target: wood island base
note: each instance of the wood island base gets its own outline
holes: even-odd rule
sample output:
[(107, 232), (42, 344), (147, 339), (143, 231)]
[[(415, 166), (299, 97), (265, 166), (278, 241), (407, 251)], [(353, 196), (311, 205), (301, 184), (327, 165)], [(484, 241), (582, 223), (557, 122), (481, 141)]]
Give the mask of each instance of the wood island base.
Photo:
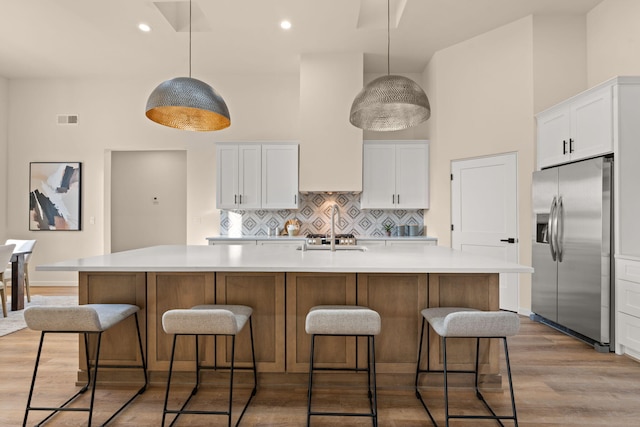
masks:
[[(456, 306), (490, 310), (499, 310), (499, 275), (495, 273), (350, 273), (237, 272), (79, 272), (79, 303), (123, 303), (136, 304), (141, 308), (140, 321), (151, 383), (165, 384), (168, 370), (172, 337), (164, 333), (161, 321), (163, 312), (176, 308), (188, 308), (201, 304), (241, 304), (253, 307), (253, 322), (260, 387), (307, 387), (310, 340), (304, 329), (306, 313), (314, 305), (363, 305), (377, 311), (382, 319), (382, 331), (376, 338), (376, 367), (379, 388), (407, 389), (413, 387), (417, 358), (421, 320), (420, 311), (427, 307)], [(366, 363), (366, 340), (349, 337), (320, 337), (317, 349), (317, 366), (341, 368)], [(138, 362), (135, 329), (129, 319), (104, 333), (101, 351), (101, 363), (115, 365), (130, 365)], [(502, 381), (499, 371), (499, 341), (481, 344), (481, 381), (484, 388), (502, 389)], [(190, 382), (194, 381), (194, 346), (192, 337), (179, 337), (174, 368), (177, 381)], [(449, 369), (472, 369), (476, 342), (471, 339), (450, 339), (448, 346)], [(201, 340), (201, 360), (208, 364), (227, 365), (230, 356), (229, 341), (224, 337), (208, 337)], [(429, 329), (428, 350), (423, 357), (422, 366), (435, 370), (442, 370), (442, 355), (439, 336)], [(236, 340), (236, 364), (248, 366), (251, 358), (247, 327)], [(124, 375), (108, 369), (100, 370), (100, 383), (136, 383), (138, 374)], [(318, 375), (319, 382), (336, 387), (347, 384), (343, 373)], [(421, 376), (421, 386), (442, 387), (442, 374), (430, 374)], [(450, 382), (452, 386), (472, 386), (473, 377), (469, 375), (453, 375)], [(81, 341), (78, 380), (86, 379), (86, 367), (82, 361), (84, 349)], [(241, 372), (237, 377), (240, 385), (246, 380)]]

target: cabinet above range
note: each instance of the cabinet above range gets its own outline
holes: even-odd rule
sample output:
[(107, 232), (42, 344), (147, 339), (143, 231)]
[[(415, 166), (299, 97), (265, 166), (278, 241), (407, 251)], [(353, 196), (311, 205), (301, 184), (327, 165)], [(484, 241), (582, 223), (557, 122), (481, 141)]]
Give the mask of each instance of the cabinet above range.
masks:
[(281, 144), (219, 143), (216, 147), (216, 208), (221, 209), (297, 209), (299, 201), (298, 192), (298, 144)]
[(366, 209), (427, 209), (429, 205), (429, 143), (425, 140), (418, 141), (364, 141), (363, 176), (363, 190), (361, 200), (361, 208)]

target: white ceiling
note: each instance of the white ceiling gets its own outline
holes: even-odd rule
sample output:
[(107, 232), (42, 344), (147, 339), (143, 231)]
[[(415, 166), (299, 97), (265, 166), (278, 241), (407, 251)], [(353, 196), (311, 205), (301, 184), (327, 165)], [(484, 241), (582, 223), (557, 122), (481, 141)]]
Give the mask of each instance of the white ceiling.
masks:
[[(0, 0), (0, 76), (8, 78), (157, 75), (164, 78), (189, 75), (189, 30), (177, 32), (151, 0)], [(364, 52), (365, 72), (386, 72), (387, 33), (386, 28), (386, 0), (194, 0), (192, 51), (192, 75), (226, 72), (298, 72), (300, 54), (330, 52)], [(391, 73), (421, 73), (434, 52), (531, 14), (585, 14), (603, 0), (391, 0)], [(279, 28), (279, 21), (289, 19), (294, 26), (287, 33)], [(138, 22), (146, 22), (153, 28), (149, 34), (137, 30)], [(181, 4), (188, 11), (188, 0)], [(189, 16), (177, 10), (184, 19)], [(165, 9), (177, 6), (162, 5)]]

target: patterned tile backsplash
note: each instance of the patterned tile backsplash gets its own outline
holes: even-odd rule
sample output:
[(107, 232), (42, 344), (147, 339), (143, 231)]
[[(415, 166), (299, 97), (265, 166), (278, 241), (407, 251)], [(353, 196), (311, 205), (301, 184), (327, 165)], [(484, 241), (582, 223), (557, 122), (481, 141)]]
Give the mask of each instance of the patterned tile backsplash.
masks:
[(384, 225), (389, 224), (393, 226), (392, 235), (397, 235), (397, 225), (419, 225), (419, 235), (423, 235), (424, 213), (422, 209), (412, 210), (384, 210), (360, 209), (360, 194), (340, 193), (309, 193), (300, 195), (300, 204), (298, 210), (221, 210), (220, 235), (239, 236), (255, 235), (262, 236), (268, 235), (268, 229), (278, 227), (282, 229), (285, 222), (291, 219), (298, 219), (301, 224), (300, 235), (305, 235), (309, 233), (320, 234), (329, 232), (330, 226), (330, 213), (332, 204), (338, 204), (340, 213), (340, 220), (336, 222), (336, 233), (351, 233), (357, 236), (385, 236)]

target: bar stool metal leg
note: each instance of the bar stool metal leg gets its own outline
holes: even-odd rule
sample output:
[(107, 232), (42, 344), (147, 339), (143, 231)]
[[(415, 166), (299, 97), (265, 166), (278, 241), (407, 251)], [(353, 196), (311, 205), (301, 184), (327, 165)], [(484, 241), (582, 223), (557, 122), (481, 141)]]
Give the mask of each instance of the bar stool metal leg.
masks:
[[(367, 341), (367, 368), (359, 368), (356, 360), (356, 366), (353, 368), (322, 368), (314, 367), (315, 339), (318, 336), (337, 336), (328, 334), (311, 334), (311, 347), (309, 359), (308, 401), (307, 408), (307, 426), (310, 426), (311, 416), (337, 416), (360, 417), (371, 417), (373, 426), (377, 427), (378, 423), (377, 416), (377, 391), (375, 361), (375, 336), (371, 335), (366, 335)], [(322, 412), (312, 411), (313, 372), (318, 370), (327, 371), (352, 371), (357, 372), (362, 371), (366, 371), (367, 377), (367, 395), (369, 402), (370, 412), (366, 413), (360, 412)], [(354, 337), (360, 337), (360, 334)]]
[[(376, 378), (375, 355), (375, 341), (374, 336), (368, 336), (368, 378), (372, 377), (373, 387), (373, 393), (369, 392), (370, 403), (371, 413), (373, 414), (372, 418), (374, 427), (378, 427), (377, 408), (377, 387)], [(370, 379), (369, 383), (372, 381)]]
[[(174, 334), (163, 411), (162, 426), (165, 425), (167, 414), (176, 414), (169, 426), (173, 426), (181, 415), (186, 414), (213, 415), (227, 415), (227, 426), (232, 426), (233, 402), (233, 388), (236, 369), (252, 370), (254, 383), (249, 397), (235, 425), (239, 425), (245, 413), (257, 390), (257, 371), (253, 333), (252, 320), (250, 315), (247, 319), (249, 323), (252, 358), (252, 367), (235, 367), (236, 330), (232, 333), (210, 333), (215, 329), (209, 329), (198, 334), (177, 332), (186, 329), (181, 323), (185, 318), (204, 319), (208, 316), (214, 317), (219, 316), (227, 317), (234, 316), (241, 316), (243, 313), (234, 313), (220, 314), (219, 311), (225, 309), (212, 306), (200, 306), (204, 308), (187, 310), (169, 310), (163, 317), (163, 325), (168, 333)], [(176, 340), (179, 335), (191, 335), (195, 336), (196, 362), (196, 383), (190, 394), (179, 409), (169, 409), (168, 404), (175, 357)], [(226, 411), (189, 410), (187, 407), (200, 388), (200, 377), (203, 369), (212, 370), (224, 369), (229, 371), (228, 407)], [(202, 335), (215, 337), (220, 336), (231, 337), (231, 358), (229, 366), (218, 367), (216, 360), (213, 366), (202, 366), (199, 357), (199, 338)], [(207, 312), (206, 307), (210, 307), (211, 311)], [(234, 306), (219, 306), (229, 308)], [(176, 315), (175, 319), (172, 315)]]
[[(311, 416), (366, 417), (370, 417), (374, 427), (378, 426), (377, 417), (377, 392), (375, 362), (375, 335), (379, 335), (381, 328), (381, 320), (378, 313), (366, 307), (360, 306), (334, 305), (336, 306), (323, 305), (312, 307), (306, 317), (305, 324), (305, 331), (311, 336), (311, 345), (309, 359), (309, 372), (307, 414), (307, 426), (310, 426)], [(367, 395), (369, 403), (369, 412), (345, 412), (325, 411), (312, 411), (313, 383), (314, 371), (346, 371), (359, 372), (366, 371), (367, 379)], [(316, 336), (328, 336), (355, 337), (355, 367), (318, 367), (314, 365), (316, 342)], [(367, 348), (367, 364), (365, 368), (360, 367), (358, 363), (358, 341), (362, 338), (366, 338)]]
[[(517, 427), (518, 425), (513, 386), (507, 342), (507, 337), (518, 334), (520, 325), (518, 316), (514, 313), (498, 311), (486, 312), (468, 308), (452, 307), (435, 307), (422, 310), (421, 314), (423, 316), (416, 372), (415, 385), (416, 396), (421, 402), (435, 427), (436, 422), (419, 392), (418, 386), (420, 373), (437, 372), (443, 372), (444, 387), (445, 425), (448, 427), (450, 419), (460, 419), (475, 420), (482, 419), (495, 420), (499, 425), (504, 427), (502, 420), (512, 420)], [(497, 415), (489, 404), (480, 390), (479, 381), (480, 338), (487, 339), (503, 339), (511, 403), (512, 415)], [(483, 404), (491, 415), (472, 415), (450, 414), (449, 407), (449, 395), (448, 376), (452, 373), (463, 373), (474, 374), (474, 389), (476, 396)], [(447, 341), (448, 337), (459, 338), (472, 338), (476, 339), (474, 370), (448, 370), (447, 353)], [(443, 371), (424, 369), (420, 368), (423, 345), (423, 340), (427, 320), (442, 340)]]
[(311, 334), (311, 347), (309, 359), (310, 359), (309, 376), (308, 394), (307, 417), (307, 427), (310, 427), (311, 411), (312, 392), (313, 384), (313, 374), (314, 370), (313, 365), (314, 362), (315, 334)]
[[(141, 366), (123, 366), (101, 365), (99, 358), (103, 331), (85, 331), (53, 330), (55, 331), (42, 330), (35, 363), (34, 369), (23, 422), (23, 426), (27, 425), (28, 417), (30, 411), (46, 411), (51, 412), (36, 425), (41, 425), (49, 420), (55, 415), (60, 412), (66, 411), (71, 412), (88, 412), (88, 426), (92, 426), (98, 368), (100, 367), (121, 368), (142, 368), (144, 375), (144, 385), (128, 400), (115, 411), (102, 425), (106, 425), (110, 422), (141, 393), (145, 392), (148, 382), (145, 358), (142, 345), (142, 341), (136, 312), (134, 313), (141, 360)], [(38, 370), (43, 348), (45, 335), (52, 333), (69, 333), (76, 334), (81, 333), (83, 337), (85, 350), (85, 359), (87, 367), (87, 382), (83, 387), (61, 405), (57, 407), (43, 407), (31, 406)], [(81, 395), (87, 391), (91, 386), (91, 393), (88, 407), (68, 407), (68, 405)], [(89, 336), (91, 333), (97, 336), (94, 362), (92, 364), (89, 352)], [(69, 310), (73, 310), (72, 306)]]
[[(476, 352), (474, 376), (474, 384), (476, 397), (482, 402), (485, 407), (491, 414), (486, 416), (478, 415), (453, 415), (449, 414), (448, 401), (447, 372), (446, 345), (446, 337), (443, 337), (444, 386), (445, 390), (445, 404), (446, 426), (449, 427), (449, 419), (494, 419), (500, 426), (504, 427), (502, 420), (513, 420), (515, 427), (518, 426), (517, 416), (515, 402), (508, 350), (506, 337), (482, 337), (485, 338), (499, 338), (503, 340), (507, 370), (512, 411), (512, 415), (497, 415), (493, 409), (485, 399), (479, 388), (479, 358), (480, 338), (476, 336)], [(469, 371), (448, 371), (455, 373), (466, 373)]]
[(418, 358), (416, 368), (416, 372), (414, 385), (415, 389), (415, 394), (421, 403), (423, 407), (426, 411), (433, 425), (437, 427), (437, 424), (433, 416), (428, 407), (423, 399), (421, 394), (418, 389), (419, 375), (422, 373), (432, 372), (427, 369), (421, 369), (421, 364), (423, 345), (423, 341), (426, 321), (423, 316), (420, 335), (419, 346)]

